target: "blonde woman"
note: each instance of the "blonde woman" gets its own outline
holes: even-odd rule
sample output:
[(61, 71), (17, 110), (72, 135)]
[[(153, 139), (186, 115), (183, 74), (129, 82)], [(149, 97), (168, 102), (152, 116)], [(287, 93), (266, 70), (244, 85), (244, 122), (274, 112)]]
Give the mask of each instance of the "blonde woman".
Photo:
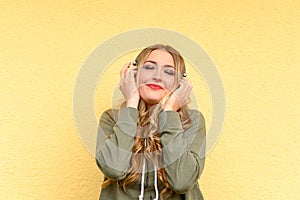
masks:
[[(143, 49), (134, 62), (125, 64), (120, 73), (120, 88), (125, 100), (118, 110), (111, 109), (104, 112), (101, 117), (98, 134), (96, 156), (97, 165), (104, 174), (104, 180), (100, 197), (101, 200), (121, 200), (144, 199), (197, 200), (203, 199), (198, 183), (199, 179), (204, 167), (204, 158), (200, 156), (200, 152), (205, 150), (205, 124), (203, 115), (199, 111), (189, 109), (187, 105), (192, 88), (191, 83), (186, 79), (184, 59), (172, 46), (158, 44)], [(99, 134), (105, 134), (107, 139), (103, 142)]]

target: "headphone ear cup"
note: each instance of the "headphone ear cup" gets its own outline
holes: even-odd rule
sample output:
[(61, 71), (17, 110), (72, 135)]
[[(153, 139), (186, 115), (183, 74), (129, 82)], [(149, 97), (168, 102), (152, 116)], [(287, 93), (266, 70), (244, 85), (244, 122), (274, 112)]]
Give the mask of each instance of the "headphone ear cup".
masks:
[(136, 66), (137, 65), (137, 61), (135, 59), (132, 64), (134, 65), (132, 66)]
[(185, 64), (184, 67), (183, 77), (186, 77), (187, 76)]

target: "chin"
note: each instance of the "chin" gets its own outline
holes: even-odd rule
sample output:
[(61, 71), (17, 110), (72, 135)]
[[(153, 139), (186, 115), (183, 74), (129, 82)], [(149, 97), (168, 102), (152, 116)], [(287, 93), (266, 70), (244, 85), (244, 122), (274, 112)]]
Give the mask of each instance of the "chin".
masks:
[(150, 92), (145, 92), (141, 91), (140, 94), (141, 98), (146, 104), (151, 105), (158, 104), (159, 102), (162, 98), (162, 96), (160, 95), (154, 94)]
[(141, 98), (142, 99), (144, 100), (146, 104), (151, 105), (153, 105), (159, 103), (160, 100), (165, 96), (167, 92), (163, 90), (159, 90), (157, 91), (150, 89), (147, 87), (141, 87), (139, 90), (139, 91)]
[(154, 95), (152, 95), (148, 93), (149, 94), (139, 94), (141, 95), (141, 99), (143, 99), (143, 100), (146, 104), (153, 105), (159, 103), (159, 102), (162, 98), (162, 96)]
[(144, 99), (142, 98), (146, 104), (151, 106), (159, 103), (160, 99)]

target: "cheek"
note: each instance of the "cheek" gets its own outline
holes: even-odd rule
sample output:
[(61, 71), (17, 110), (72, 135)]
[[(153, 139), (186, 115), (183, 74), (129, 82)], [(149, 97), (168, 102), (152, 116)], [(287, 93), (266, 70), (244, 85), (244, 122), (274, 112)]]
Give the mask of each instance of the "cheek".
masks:
[(151, 74), (147, 73), (141, 72), (137, 78), (139, 86), (141, 85), (150, 79), (151, 79)]
[(175, 81), (175, 77), (170, 77), (172, 78), (169, 77), (165, 78), (165, 81), (164, 79), (166, 87), (170, 90), (172, 90), (174, 87)]

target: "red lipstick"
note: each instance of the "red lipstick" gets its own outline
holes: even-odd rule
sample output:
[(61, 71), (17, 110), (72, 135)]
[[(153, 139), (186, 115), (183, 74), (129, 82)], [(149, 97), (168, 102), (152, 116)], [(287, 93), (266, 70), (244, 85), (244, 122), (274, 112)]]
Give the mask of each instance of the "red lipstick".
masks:
[(154, 84), (148, 84), (146, 85), (152, 89), (157, 90), (163, 89), (162, 88), (162, 87), (158, 85)]

